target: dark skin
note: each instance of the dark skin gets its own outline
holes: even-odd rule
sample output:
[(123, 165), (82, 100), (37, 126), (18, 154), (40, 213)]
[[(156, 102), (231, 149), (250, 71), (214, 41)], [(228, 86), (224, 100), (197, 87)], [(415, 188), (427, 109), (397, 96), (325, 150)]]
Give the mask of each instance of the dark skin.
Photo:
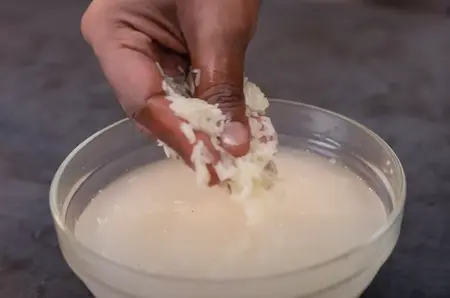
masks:
[[(196, 88), (194, 96), (213, 104), (217, 104), (229, 119), (220, 141), (223, 148), (236, 157), (245, 155), (249, 151), (250, 135), (243, 94), (243, 78), (245, 54), (248, 45), (255, 32), (260, 4), (260, 0), (94, 0), (85, 13), (82, 20), (82, 31), (85, 38), (94, 50), (108, 81), (114, 90), (120, 103), (129, 117), (134, 120), (142, 132), (160, 139), (176, 151), (187, 164), (191, 166), (190, 158), (193, 147), (179, 128), (183, 120), (175, 116), (169, 107), (169, 103), (162, 88), (163, 78), (155, 63), (160, 65), (166, 75), (176, 76), (188, 71), (190, 67), (200, 70), (199, 84)], [(195, 131), (197, 140), (202, 140), (210, 151), (214, 163), (218, 161), (219, 155), (212, 145), (209, 137), (199, 131)], [(211, 185), (218, 183), (217, 176), (210, 164)]]

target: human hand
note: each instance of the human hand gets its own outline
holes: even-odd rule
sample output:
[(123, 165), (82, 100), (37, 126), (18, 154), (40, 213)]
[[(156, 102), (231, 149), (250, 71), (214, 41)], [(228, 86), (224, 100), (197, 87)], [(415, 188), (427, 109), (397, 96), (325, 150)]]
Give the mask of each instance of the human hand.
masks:
[[(183, 120), (174, 115), (162, 89), (162, 76), (156, 64), (158, 62), (166, 75), (175, 76), (188, 72), (190, 67), (200, 70), (199, 81), (194, 96), (203, 99), (212, 104), (217, 104), (229, 118), (220, 141), (223, 148), (236, 157), (243, 156), (248, 152), (250, 144), (250, 134), (243, 93), (243, 79), (245, 51), (256, 29), (260, 0), (94, 0), (82, 18), (82, 31), (85, 38), (92, 47), (110, 84), (115, 91), (120, 103), (129, 117), (135, 121), (142, 131), (159, 139), (175, 150), (188, 165), (192, 166), (190, 159), (193, 147), (179, 127)], [(213, 157), (213, 163), (218, 161), (219, 153), (214, 149), (208, 135), (199, 131), (195, 131), (197, 141), (203, 141)], [(216, 184), (218, 179), (213, 170), (213, 165), (208, 165), (211, 176), (210, 185)]]

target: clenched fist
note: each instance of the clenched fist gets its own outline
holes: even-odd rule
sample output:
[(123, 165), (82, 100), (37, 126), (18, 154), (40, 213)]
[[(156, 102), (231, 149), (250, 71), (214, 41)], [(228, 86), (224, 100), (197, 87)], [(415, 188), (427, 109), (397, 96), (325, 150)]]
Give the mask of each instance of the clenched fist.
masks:
[[(94, 0), (82, 18), (82, 31), (85, 38), (92, 47), (109, 82), (128, 116), (134, 120), (141, 130), (161, 140), (172, 148), (190, 165), (190, 158), (193, 147), (180, 129), (183, 120), (175, 116), (169, 107), (170, 102), (165, 98), (165, 93), (162, 89), (162, 76), (157, 64), (161, 66), (166, 75), (177, 76), (188, 72), (190, 68), (199, 70), (199, 79), (194, 96), (213, 104), (217, 104), (229, 118), (220, 141), (225, 150), (237, 157), (244, 155), (249, 151), (250, 135), (243, 93), (243, 79), (245, 52), (256, 28), (260, 3), (260, 0)], [(203, 141), (216, 160), (220, 157), (211, 144), (209, 137), (201, 132), (195, 131), (197, 139)], [(210, 184), (215, 184), (218, 180), (211, 165), (209, 169), (213, 178)]]

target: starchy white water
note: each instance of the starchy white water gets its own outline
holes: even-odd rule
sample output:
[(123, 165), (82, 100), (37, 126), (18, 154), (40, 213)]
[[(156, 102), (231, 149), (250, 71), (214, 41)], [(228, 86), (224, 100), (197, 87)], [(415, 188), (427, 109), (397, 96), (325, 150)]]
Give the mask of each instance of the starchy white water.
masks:
[(377, 194), (353, 173), (336, 163), (303, 151), (293, 151), (282, 148), (276, 159), (280, 179), (269, 192), (243, 202), (233, 200), (225, 190), (219, 187), (211, 188), (196, 186), (194, 173), (180, 162), (173, 160), (163, 160), (127, 173), (99, 192), (79, 218), (75, 227), (75, 235), (84, 244), (108, 258), (122, 264), (153, 273), (187, 277), (226, 278), (261, 276), (289, 271), (318, 263), (336, 256), (356, 245), (366, 241), (386, 220), (385, 210)]

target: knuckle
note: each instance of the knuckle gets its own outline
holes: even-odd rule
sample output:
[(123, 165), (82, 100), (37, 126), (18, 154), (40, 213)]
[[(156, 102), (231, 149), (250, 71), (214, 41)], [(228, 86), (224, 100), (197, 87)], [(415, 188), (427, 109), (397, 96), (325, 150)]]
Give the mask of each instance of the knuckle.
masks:
[(105, 5), (103, 1), (95, 0), (89, 6), (82, 16), (80, 26), (83, 37), (88, 43), (92, 43), (95, 38), (100, 35), (101, 31), (107, 27), (106, 24), (108, 19), (107, 15), (110, 13), (110, 9), (108, 9), (108, 5)]
[(245, 101), (243, 92), (242, 88), (226, 84), (219, 84), (211, 87), (203, 92), (199, 97), (205, 100), (209, 103), (214, 105), (218, 105), (223, 112), (230, 117), (230, 120), (235, 120), (243, 122), (245, 118)]
[(242, 105), (243, 91), (239, 88), (226, 84), (218, 84), (220, 85), (215, 85), (205, 90), (199, 97), (207, 101), (211, 104), (217, 104), (220, 106), (231, 106)]
[(96, 17), (98, 14), (98, 10), (94, 9), (94, 3), (92, 3), (84, 13), (81, 19), (81, 32), (83, 36), (86, 41), (91, 42), (93, 35), (94, 31), (93, 30), (95, 27), (95, 20), (98, 18)]

